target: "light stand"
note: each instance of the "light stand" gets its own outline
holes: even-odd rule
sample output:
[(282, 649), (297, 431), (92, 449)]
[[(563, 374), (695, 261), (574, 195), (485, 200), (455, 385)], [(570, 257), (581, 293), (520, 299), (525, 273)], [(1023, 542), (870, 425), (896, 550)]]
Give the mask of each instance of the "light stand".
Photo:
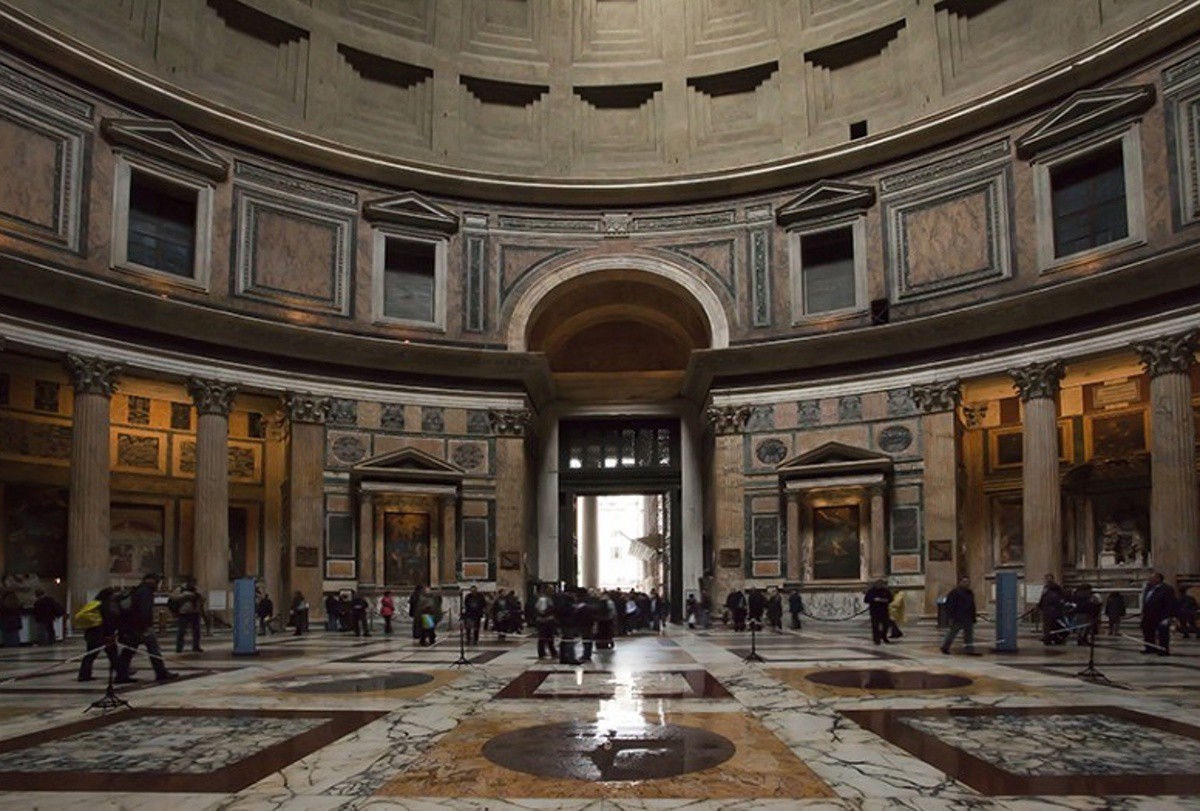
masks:
[(1089, 640), (1089, 658), (1086, 667), (1075, 675), (1076, 678), (1080, 678), (1093, 683), (1097, 683), (1115, 687), (1119, 686), (1108, 678), (1097, 669), (1095, 665), (1095, 649), (1096, 635), (1094, 627), (1090, 629)]
[[(99, 699), (91, 703), (84, 711), (85, 713), (93, 709), (97, 709), (103, 712), (123, 707), (133, 710), (132, 706), (116, 694), (114, 687), (114, 661), (110, 657), (109, 664), (107, 685), (104, 695)], [(120, 655), (119, 648), (116, 655)]]
[(751, 637), (751, 648), (749, 653), (743, 660), (743, 662), (765, 662), (764, 658), (756, 652), (756, 633), (759, 627), (759, 623), (755, 620), (751, 620), (749, 626)]
[(465, 656), (465, 622), (460, 621), (459, 646), (460, 650), (458, 659), (451, 663), (451, 667), (474, 666), (472, 662)]

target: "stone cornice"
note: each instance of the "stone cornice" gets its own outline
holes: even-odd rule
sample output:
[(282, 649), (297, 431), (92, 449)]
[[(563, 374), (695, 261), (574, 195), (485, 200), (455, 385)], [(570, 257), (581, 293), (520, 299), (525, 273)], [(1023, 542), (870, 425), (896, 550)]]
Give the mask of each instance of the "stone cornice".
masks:
[(1065, 363), (1059, 359), (1050, 361), (1033, 363), (1023, 367), (1007, 369), (1006, 373), (1012, 378), (1022, 402), (1027, 402), (1033, 399), (1054, 398), (1060, 390), (1061, 379), (1065, 376)]
[(117, 388), (119, 376), (123, 368), (122, 364), (94, 357), (86, 357), (75, 354), (66, 354), (64, 367), (77, 394), (96, 394), (111, 398)]
[(1151, 378), (1170, 373), (1187, 374), (1196, 361), (1195, 356), (1198, 334), (1198, 330), (1190, 330), (1185, 332), (1166, 336), (1150, 341), (1132, 344), (1132, 348), (1139, 354), (1141, 362)]
[(227, 417), (232, 409), (233, 401), (237, 391), (237, 386), (222, 381), (192, 377), (187, 381), (187, 388), (199, 415), (211, 414)]
[(570, 205), (589, 204), (614, 205), (693, 201), (792, 186), (840, 175), (953, 140), (1041, 106), (1113, 74), (1193, 35), (1200, 27), (1200, 2), (1184, 1), (1036, 73), (970, 101), (864, 139), (803, 156), (750, 167), (672, 178), (605, 180), (541, 178), (535, 180), (413, 162), (349, 146), (237, 112), (153, 76), (61, 34), (27, 14), (5, 5), (0, 6), (0, 42), (61, 69), (134, 105), (249, 148), (331, 171), (396, 186), (478, 199)]

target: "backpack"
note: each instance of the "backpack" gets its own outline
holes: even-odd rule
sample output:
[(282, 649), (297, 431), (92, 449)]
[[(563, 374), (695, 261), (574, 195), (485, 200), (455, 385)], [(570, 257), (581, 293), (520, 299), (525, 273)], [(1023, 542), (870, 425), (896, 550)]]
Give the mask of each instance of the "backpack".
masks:
[(114, 588), (106, 596), (102, 603), (102, 611), (110, 622), (117, 623), (133, 615), (133, 588)]
[(84, 604), (73, 616), (73, 621), (74, 625), (77, 629), (86, 630), (95, 628), (101, 626), (103, 622), (101, 611), (101, 600), (95, 599)]

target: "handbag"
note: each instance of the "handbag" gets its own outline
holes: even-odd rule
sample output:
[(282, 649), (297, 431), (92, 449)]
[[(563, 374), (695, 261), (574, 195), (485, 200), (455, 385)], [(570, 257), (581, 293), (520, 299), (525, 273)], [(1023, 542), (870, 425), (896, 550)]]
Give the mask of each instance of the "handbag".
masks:
[(421, 627), (426, 630), (431, 630), (435, 628), (435, 622), (434, 617), (430, 614), (421, 614)]

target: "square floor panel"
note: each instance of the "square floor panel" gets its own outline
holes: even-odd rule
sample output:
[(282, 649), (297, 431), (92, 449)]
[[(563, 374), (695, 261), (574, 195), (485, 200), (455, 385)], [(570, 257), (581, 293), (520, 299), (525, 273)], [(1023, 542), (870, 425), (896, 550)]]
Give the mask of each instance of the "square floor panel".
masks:
[(1122, 708), (1099, 706), (996, 708), (842, 711), (843, 715), (939, 769), (986, 795), (1171, 795), (1200, 793), (1200, 728)]
[(226, 793), (241, 789), (381, 717), (383, 712), (235, 710), (139, 709), (96, 717), (0, 742), (0, 786), (12, 791), (61, 791), (66, 785), (77, 791)]
[(632, 698), (731, 698), (731, 694), (708, 671), (694, 669), (688, 670), (643, 671), (634, 673), (622, 673), (618, 679), (612, 670), (582, 670), (560, 671), (535, 670), (522, 673), (495, 696), (499, 699), (545, 699), (612, 698), (618, 696)]

